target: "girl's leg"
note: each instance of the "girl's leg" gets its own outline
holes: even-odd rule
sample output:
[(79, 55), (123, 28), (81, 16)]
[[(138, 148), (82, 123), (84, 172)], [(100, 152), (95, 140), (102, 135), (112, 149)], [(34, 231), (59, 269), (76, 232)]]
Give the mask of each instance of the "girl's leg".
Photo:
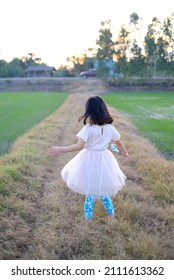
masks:
[(89, 220), (92, 219), (93, 215), (94, 206), (96, 197), (94, 196), (96, 195), (88, 194), (87, 193), (86, 198), (84, 204), (84, 211), (85, 219)]
[(103, 203), (105, 207), (106, 211), (107, 214), (112, 215), (114, 214), (114, 206), (110, 197), (108, 196), (110, 195), (105, 194), (103, 195), (101, 195), (100, 198)]

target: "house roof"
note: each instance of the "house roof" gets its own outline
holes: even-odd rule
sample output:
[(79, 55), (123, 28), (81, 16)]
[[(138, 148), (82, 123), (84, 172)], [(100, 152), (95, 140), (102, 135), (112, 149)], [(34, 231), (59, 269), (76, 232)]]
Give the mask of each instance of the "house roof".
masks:
[(29, 66), (26, 70), (26, 72), (39, 71), (55, 71), (57, 70), (53, 67), (40, 65), (35, 65), (33, 66)]

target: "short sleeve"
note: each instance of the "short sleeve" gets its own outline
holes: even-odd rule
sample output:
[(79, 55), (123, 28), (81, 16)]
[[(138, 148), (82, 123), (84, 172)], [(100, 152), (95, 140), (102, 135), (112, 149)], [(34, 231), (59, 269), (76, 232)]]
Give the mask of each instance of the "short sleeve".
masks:
[(87, 126), (84, 126), (78, 133), (76, 136), (79, 138), (80, 138), (86, 142), (87, 142), (88, 138), (88, 131)]
[(112, 124), (112, 141), (116, 141), (120, 139), (121, 135), (120, 134), (114, 126)]

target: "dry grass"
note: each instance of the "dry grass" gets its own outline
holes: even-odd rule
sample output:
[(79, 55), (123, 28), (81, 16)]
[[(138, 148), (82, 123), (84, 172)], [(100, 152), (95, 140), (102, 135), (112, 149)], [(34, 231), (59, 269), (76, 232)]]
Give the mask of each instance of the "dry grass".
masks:
[(0, 239), (2, 243), (0, 253), (0, 259), (174, 259), (174, 209), (173, 202), (174, 162), (163, 159), (149, 142), (141, 136), (132, 124), (114, 109), (110, 108), (111, 114), (115, 117), (115, 122), (131, 155), (131, 160), (128, 162), (118, 155), (119, 164), (127, 176), (127, 186), (113, 199), (118, 223), (110, 227), (106, 219), (102, 204), (98, 200), (95, 207), (94, 219), (91, 224), (86, 224), (83, 217), (83, 203), (84, 197), (70, 191), (62, 181), (60, 174), (62, 167), (72, 158), (73, 154), (65, 154), (51, 158), (47, 154), (48, 147), (53, 144), (67, 145), (76, 141), (75, 135), (82, 126), (77, 121), (78, 116), (83, 113), (84, 104), (89, 95), (74, 94), (69, 96), (63, 105), (52, 115), (16, 141), (13, 150), (10, 154), (0, 158), (0, 214), (1, 222)]

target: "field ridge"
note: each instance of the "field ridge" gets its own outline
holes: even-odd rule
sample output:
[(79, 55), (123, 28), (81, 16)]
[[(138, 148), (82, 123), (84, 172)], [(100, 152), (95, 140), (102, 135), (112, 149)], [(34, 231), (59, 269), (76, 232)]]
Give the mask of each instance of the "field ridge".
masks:
[(68, 98), (59, 109), (16, 141), (11, 153), (0, 158), (0, 215), (1, 223), (0, 236), (1, 244), (0, 259), (7, 259), (130, 259), (174, 259), (174, 208), (173, 204), (174, 200), (173, 186), (174, 176), (174, 162), (165, 160), (150, 143), (140, 135), (138, 131), (127, 118), (111, 107), (108, 108), (115, 120), (114, 124), (119, 130), (131, 156), (131, 160), (127, 162), (121, 156), (117, 156), (118, 161), (127, 178), (126, 187), (113, 199), (118, 223), (110, 227), (107, 222), (102, 204), (97, 200), (96, 204), (93, 222), (89, 225), (84, 222), (83, 213), (83, 205), (84, 197), (69, 190), (62, 181), (60, 174), (62, 167), (77, 153), (69, 154), (63, 154), (53, 157), (48, 157), (47, 150), (50, 145), (69, 145), (76, 141), (76, 134), (83, 125), (77, 122), (78, 116), (82, 114), (84, 109), (84, 103), (91, 93), (85, 93), (70, 94)]

